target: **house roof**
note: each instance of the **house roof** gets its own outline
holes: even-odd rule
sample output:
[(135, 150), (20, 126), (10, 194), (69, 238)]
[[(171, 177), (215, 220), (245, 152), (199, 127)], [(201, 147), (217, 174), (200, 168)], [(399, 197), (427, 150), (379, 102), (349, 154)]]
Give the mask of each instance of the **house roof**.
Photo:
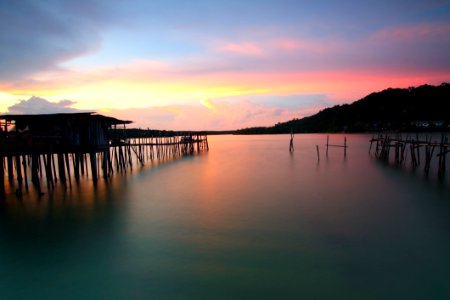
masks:
[(58, 122), (63, 120), (74, 119), (91, 119), (104, 121), (110, 125), (129, 124), (133, 121), (126, 120), (122, 120), (115, 118), (101, 115), (94, 112), (82, 112), (80, 113), (69, 113), (47, 114), (12, 114), (0, 115), (0, 120), (22, 122)]

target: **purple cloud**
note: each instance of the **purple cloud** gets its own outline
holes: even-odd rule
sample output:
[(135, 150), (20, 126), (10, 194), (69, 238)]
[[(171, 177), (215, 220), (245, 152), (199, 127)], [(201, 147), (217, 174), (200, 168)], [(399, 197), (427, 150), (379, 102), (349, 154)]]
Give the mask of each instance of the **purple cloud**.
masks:
[(101, 42), (100, 31), (109, 20), (105, 13), (107, 6), (98, 1), (88, 1), (84, 0), (78, 1), (47, 1), (46, 2), (3, 0), (0, 5), (0, 80), (21, 80), (35, 73), (60, 68), (60, 64), (70, 59), (93, 51), (99, 48)]
[(36, 97), (34, 96), (27, 100), (22, 100), (18, 103), (9, 107), (8, 108), (8, 113), (13, 114), (39, 114), (62, 113), (69, 113), (80, 112), (82, 111), (77, 109), (70, 107), (76, 103), (76, 102), (68, 100), (62, 100), (56, 103), (50, 102), (42, 98)]

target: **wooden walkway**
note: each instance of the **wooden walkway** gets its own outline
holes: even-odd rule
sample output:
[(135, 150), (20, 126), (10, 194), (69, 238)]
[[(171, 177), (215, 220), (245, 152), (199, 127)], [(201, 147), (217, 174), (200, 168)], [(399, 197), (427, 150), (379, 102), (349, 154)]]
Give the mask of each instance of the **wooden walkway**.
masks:
[(408, 136), (404, 137), (400, 134), (391, 135), (387, 134), (380, 134), (376, 137), (372, 137), (370, 144), (369, 153), (373, 152), (376, 158), (387, 162), (391, 161), (391, 151), (394, 155), (393, 160), (396, 165), (404, 165), (408, 159), (408, 152), (409, 154), (409, 161), (414, 168), (418, 167), (423, 160), (424, 166), (424, 172), (428, 175), (433, 158), (437, 158), (438, 173), (439, 177), (443, 177), (445, 175), (446, 167), (446, 156), (450, 151), (450, 144), (446, 135), (442, 134), (439, 141), (432, 141), (432, 136), (427, 136), (421, 140), (417, 134), (416, 137)]
[(17, 182), (19, 187), (24, 186), (28, 187), (29, 181), (40, 190), (40, 185), (46, 182), (49, 190), (58, 182), (71, 187), (73, 179), (77, 181), (82, 177), (90, 176), (93, 181), (97, 181), (100, 176), (106, 179), (116, 172), (126, 172), (136, 165), (144, 166), (147, 161), (166, 161), (202, 152), (209, 150), (207, 135), (187, 133), (181, 136), (163, 137), (145, 137), (111, 140), (106, 147), (99, 147), (94, 150), (73, 152), (60, 149), (53, 151), (51, 147), (46, 147), (44, 152), (40, 147), (31, 145), (17, 153), (11, 150), (0, 149), (0, 190), (4, 190), (6, 181), (13, 185)]

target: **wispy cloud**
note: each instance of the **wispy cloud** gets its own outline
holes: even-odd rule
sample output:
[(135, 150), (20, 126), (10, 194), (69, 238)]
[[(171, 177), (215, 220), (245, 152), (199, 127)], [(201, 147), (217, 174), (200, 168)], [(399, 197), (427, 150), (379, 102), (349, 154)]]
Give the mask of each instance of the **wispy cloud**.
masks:
[(85, 0), (64, 2), (51, 0), (43, 2), (5, 0), (0, 2), (0, 61), (0, 80), (9, 80), (20, 79), (45, 71), (59, 69), (62, 63), (75, 57), (96, 51), (100, 47), (101, 41), (100, 31), (106, 23), (111, 22), (107, 16), (108, 7), (100, 1), (89, 1)]
[(363, 48), (361, 50), (365, 51), (368, 60), (366, 65), (371, 68), (376, 68), (376, 63), (380, 66), (386, 66), (386, 73), (391, 72), (396, 69), (405, 70), (419, 74), (434, 72), (437, 74), (441, 72), (448, 72), (450, 68), (450, 22), (424, 22), (416, 24), (399, 25), (381, 29), (374, 32), (362, 43)]
[(295, 110), (284, 108), (268, 107), (252, 103), (248, 101), (230, 102), (207, 100), (205, 105), (176, 105), (160, 107), (151, 107), (138, 110), (134, 109), (112, 110), (105, 112), (118, 118), (125, 119), (130, 119), (134, 121), (133, 126), (144, 128), (166, 129), (179, 130), (230, 130), (247, 127), (260, 126), (268, 126), (273, 125), (282, 120), (290, 120), (296, 117), (302, 116), (310, 111)]
[[(231, 130), (245, 127), (262, 126), (269, 126), (281, 121), (313, 114), (323, 107), (311, 102), (295, 107), (278, 107), (259, 103), (258, 97), (241, 98), (233, 98), (213, 100), (209, 99), (200, 102), (204, 105), (194, 104), (190, 105), (184, 104), (153, 107), (118, 109), (97, 110), (98, 113), (133, 121), (133, 127), (144, 128), (178, 130), (220, 130), (227, 129)], [(40, 114), (81, 112), (86, 111), (73, 108), (76, 102), (69, 100), (63, 100), (52, 102), (40, 97), (32, 97), (27, 100), (22, 100), (8, 108), (8, 114)], [(264, 96), (260, 103), (267, 102)]]
[[(277, 115), (277, 122), (292, 116), (299, 117), (307, 111), (311, 113), (321, 105), (331, 105), (356, 100), (370, 92), (388, 87), (404, 87), (426, 83), (437, 84), (450, 79), (450, 39), (449, 4), (444, 1), (410, 1), (406, 7), (404, 1), (374, 2), (369, 6), (360, 1), (326, 2), (281, 0), (277, 1), (262, 1), (256, 5), (251, 1), (230, 0), (226, 1), (146, 1), (138, 0), (122, 1), (92, 0), (66, 1), (24, 1), (2, 0), (0, 6), (0, 111), (6, 111), (16, 101), (38, 95), (63, 108), (133, 112), (127, 119), (142, 120), (142, 124), (176, 126), (181, 122), (219, 128), (219, 124), (233, 128), (254, 125), (270, 125)], [(312, 98), (310, 107), (295, 105), (297, 95), (324, 95), (319, 98)], [(60, 99), (71, 99), (77, 103), (59, 103)]]
[(283, 37), (279, 38), (273, 39), (267, 42), (268, 46), (271, 47), (273, 52), (277, 53), (281, 50), (297, 53), (300, 51), (304, 54), (318, 55), (333, 54), (339, 51), (346, 50), (346, 46), (343, 42), (336, 39), (320, 39), (292, 37)]
[(430, 39), (434, 41), (445, 40), (450, 42), (450, 22), (440, 22), (436, 23), (424, 23), (401, 26), (385, 28), (375, 32), (370, 38), (372, 41), (383, 42), (395, 42), (395, 43), (412, 41), (417, 42), (423, 42)]
[(228, 43), (221, 46), (217, 49), (221, 52), (224, 52), (243, 55), (254, 56), (260, 56), (264, 54), (264, 50), (260, 47), (254, 43), (250, 42), (243, 42), (239, 43), (238, 42), (234, 43)]

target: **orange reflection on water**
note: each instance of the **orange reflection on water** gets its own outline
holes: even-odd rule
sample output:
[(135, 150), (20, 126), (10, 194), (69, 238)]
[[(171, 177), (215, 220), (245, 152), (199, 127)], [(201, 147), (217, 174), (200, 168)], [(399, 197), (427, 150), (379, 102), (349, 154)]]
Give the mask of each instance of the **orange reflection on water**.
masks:
[(57, 182), (51, 187), (41, 183), (40, 192), (34, 185), (20, 186), (16, 184), (5, 184), (5, 197), (1, 202), (0, 213), (4, 222), (6, 220), (16, 225), (21, 223), (34, 222), (44, 222), (50, 219), (54, 221), (68, 219), (83, 223), (89, 222), (93, 220), (107, 209), (108, 202), (113, 201), (126, 191), (126, 177), (119, 174), (108, 180), (99, 180), (95, 184), (90, 177), (81, 177), (78, 183), (73, 179), (65, 184)]

